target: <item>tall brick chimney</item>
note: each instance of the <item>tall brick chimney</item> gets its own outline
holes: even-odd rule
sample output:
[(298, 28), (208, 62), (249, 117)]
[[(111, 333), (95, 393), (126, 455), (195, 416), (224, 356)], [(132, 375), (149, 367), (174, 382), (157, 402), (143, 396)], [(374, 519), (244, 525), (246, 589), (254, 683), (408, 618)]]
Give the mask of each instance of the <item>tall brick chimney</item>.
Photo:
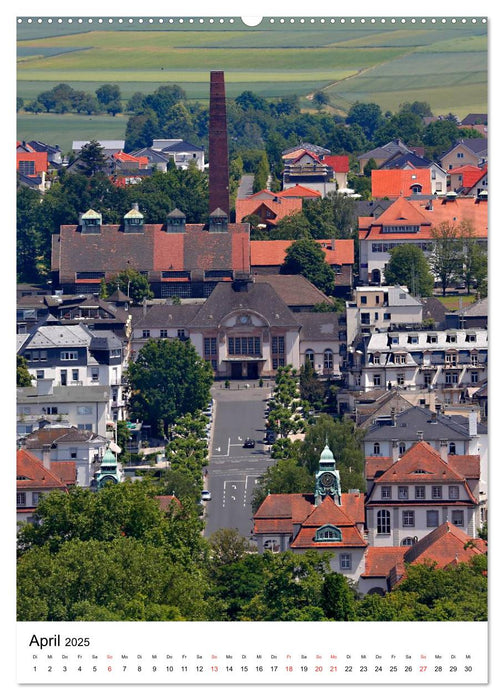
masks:
[(227, 127), (225, 94), (224, 71), (210, 71), (210, 106), (209, 129), (209, 214), (219, 208), (229, 216), (229, 180), (228, 157)]

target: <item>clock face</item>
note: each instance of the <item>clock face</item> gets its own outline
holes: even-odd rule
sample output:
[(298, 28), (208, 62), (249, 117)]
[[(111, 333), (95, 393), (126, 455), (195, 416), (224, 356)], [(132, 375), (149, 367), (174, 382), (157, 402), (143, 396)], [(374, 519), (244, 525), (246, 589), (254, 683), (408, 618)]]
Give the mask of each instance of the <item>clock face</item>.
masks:
[(326, 472), (320, 477), (320, 481), (323, 486), (325, 487), (329, 487), (333, 485), (335, 481), (335, 477), (333, 473)]
[(246, 315), (244, 315), (240, 317), (240, 323), (245, 324), (248, 322), (248, 316)]

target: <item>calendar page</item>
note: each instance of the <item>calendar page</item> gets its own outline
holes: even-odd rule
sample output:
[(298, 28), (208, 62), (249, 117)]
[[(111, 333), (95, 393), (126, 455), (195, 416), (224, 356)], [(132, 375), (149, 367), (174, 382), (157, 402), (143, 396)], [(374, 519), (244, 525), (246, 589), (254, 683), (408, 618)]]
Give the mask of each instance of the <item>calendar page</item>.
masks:
[(309, 686), (388, 686), (386, 692), (455, 685), (462, 694), (491, 689), (499, 670), (489, 668), (488, 540), (490, 455), (488, 385), (488, 191), (489, 33), (493, 23), (480, 8), (393, 8), (281, 7), (108, 7), (93, 3), (83, 8), (18, 8), (9, 25), (16, 54), (16, 281), (16, 451), (16, 528), (8, 533), (15, 548), (15, 631), (11, 639), (14, 694), (109, 691), (203, 692), (304, 692)]

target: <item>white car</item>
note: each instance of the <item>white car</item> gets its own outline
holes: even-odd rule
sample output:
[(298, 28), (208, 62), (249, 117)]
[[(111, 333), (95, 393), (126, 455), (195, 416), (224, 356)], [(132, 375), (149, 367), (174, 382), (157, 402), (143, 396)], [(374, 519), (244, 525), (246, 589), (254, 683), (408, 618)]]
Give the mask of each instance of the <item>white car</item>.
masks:
[(212, 497), (210, 492), (207, 490), (203, 490), (201, 493), (201, 501), (210, 501)]

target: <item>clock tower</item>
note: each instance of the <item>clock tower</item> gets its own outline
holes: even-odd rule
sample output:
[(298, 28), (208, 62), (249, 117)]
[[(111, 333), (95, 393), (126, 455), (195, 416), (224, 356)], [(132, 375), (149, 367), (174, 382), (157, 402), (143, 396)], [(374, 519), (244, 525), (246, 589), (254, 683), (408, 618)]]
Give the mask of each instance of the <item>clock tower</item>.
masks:
[(330, 495), (334, 500), (337, 505), (341, 505), (341, 491), (339, 471), (335, 468), (335, 459), (333, 454), (326, 443), (326, 445), (320, 456), (318, 470), (316, 474), (315, 491), (315, 505), (319, 505), (326, 495)]

